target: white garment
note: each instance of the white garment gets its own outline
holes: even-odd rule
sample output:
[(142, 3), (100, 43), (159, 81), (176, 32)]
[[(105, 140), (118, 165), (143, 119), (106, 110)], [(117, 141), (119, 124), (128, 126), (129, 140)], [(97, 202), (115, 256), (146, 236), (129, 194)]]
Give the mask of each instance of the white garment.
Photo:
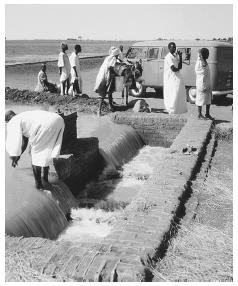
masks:
[(96, 80), (94, 91), (100, 94), (105, 94), (106, 90), (106, 85), (109, 74), (109, 68), (110, 66), (113, 67), (115, 66), (117, 60), (116, 57), (120, 53), (119, 49), (115, 48), (116, 47), (111, 47), (109, 51), (109, 56), (107, 56), (104, 60), (104, 61), (99, 70)]
[(37, 92), (42, 92), (47, 90), (47, 87), (43, 85), (43, 81), (46, 81), (47, 83), (47, 77), (46, 73), (41, 70), (40, 71), (38, 74), (38, 79), (37, 77), (38, 81), (36, 87), (34, 91)]
[(41, 110), (36, 110), (32, 111), (28, 111), (20, 113), (16, 115), (8, 122), (7, 126), (7, 130), (6, 149), (10, 156), (21, 156), (22, 140), (22, 136), (29, 138), (29, 143), (31, 147), (32, 165), (44, 167), (49, 166), (50, 159), (57, 157), (60, 153), (64, 129), (64, 121), (62, 117), (57, 114)]
[[(77, 81), (78, 79), (79, 88), (82, 93), (82, 79), (80, 69), (80, 64), (78, 55), (74, 52), (69, 56), (71, 57), (69, 57), (71, 68), (71, 73), (70, 71), (71, 77), (71, 83), (74, 83), (76, 79)], [(76, 67), (77, 75), (78, 75), (77, 77), (74, 69), (75, 66)]]
[(168, 53), (165, 58), (164, 61), (164, 87), (163, 91), (164, 97), (164, 104), (167, 111), (171, 114), (179, 114), (187, 112), (187, 107), (186, 96), (185, 85), (181, 74), (180, 71), (176, 72), (172, 72), (171, 68), (172, 65), (178, 68), (179, 60), (177, 55), (173, 55), (170, 53)]
[(199, 55), (195, 65), (196, 81), (196, 99), (195, 103), (197, 106), (210, 105), (211, 103), (212, 93), (210, 79), (210, 70), (208, 64), (205, 65)]
[[(78, 55), (74, 52), (73, 51), (69, 58), (71, 67), (71, 72), (70, 70), (71, 76), (71, 82), (74, 82), (77, 77), (81, 77), (80, 76), (80, 66), (79, 59)], [(76, 76), (75, 70), (74, 67), (76, 68), (77, 74), (79, 76)]]
[(58, 67), (61, 67), (62, 68), (62, 72), (60, 78), (60, 82), (63, 82), (69, 78), (70, 74), (71, 67), (70, 64), (69, 58), (67, 54), (62, 52), (59, 53), (58, 63)]

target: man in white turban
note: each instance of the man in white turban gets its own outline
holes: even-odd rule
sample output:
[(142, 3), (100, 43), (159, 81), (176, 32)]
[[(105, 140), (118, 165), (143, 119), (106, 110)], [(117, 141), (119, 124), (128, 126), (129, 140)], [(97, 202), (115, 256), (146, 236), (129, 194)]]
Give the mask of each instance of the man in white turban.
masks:
[(36, 187), (38, 189), (43, 190), (43, 185), (41, 177), (41, 172), (43, 169), (43, 183), (49, 184), (48, 180), (49, 166), (50, 160), (57, 157), (60, 153), (64, 129), (64, 120), (60, 115), (51, 112), (40, 110), (28, 111), (17, 114), (14, 111), (10, 110), (5, 113), (5, 120), (7, 124), (7, 128), (6, 149), (12, 161), (12, 166), (16, 167), (21, 155), (25, 150), (29, 141), (29, 143), (31, 148), (32, 166)]
[(96, 80), (94, 91), (99, 94), (101, 98), (100, 100), (99, 109), (98, 113), (101, 114), (101, 110), (104, 97), (108, 94), (110, 109), (113, 110), (113, 105), (112, 94), (115, 89), (115, 79), (114, 68), (121, 50), (117, 49), (119, 48), (111, 47), (109, 50), (109, 54), (110, 55), (105, 58), (103, 63), (100, 68)]

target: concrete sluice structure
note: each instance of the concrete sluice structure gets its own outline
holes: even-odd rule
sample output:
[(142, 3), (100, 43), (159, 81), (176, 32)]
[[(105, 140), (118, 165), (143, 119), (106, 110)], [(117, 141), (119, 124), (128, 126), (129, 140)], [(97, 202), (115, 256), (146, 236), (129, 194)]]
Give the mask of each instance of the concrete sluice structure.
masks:
[[(17, 232), (9, 231), (9, 227), (17, 224), (6, 222), (7, 233), (13, 237), (6, 237), (6, 249), (22, 250), (33, 269), (61, 281), (151, 281), (151, 275), (150, 267), (158, 260), (171, 233), (171, 228), (177, 220), (189, 195), (191, 183), (202, 161), (211, 136), (212, 121), (199, 121), (194, 118), (187, 118), (186, 115), (172, 116), (165, 114), (121, 113), (113, 113), (110, 118), (104, 118), (101, 126), (97, 125), (91, 132), (92, 137), (78, 138), (72, 144), (70, 151), (54, 161), (54, 169), (51, 174), (53, 200), (45, 196), (41, 201), (48, 207), (42, 208), (31, 205), (27, 211), (23, 207), (23, 212), (27, 213), (27, 218), (33, 218), (32, 225), (36, 217), (40, 219), (42, 211), (52, 223), (50, 228), (58, 234), (68, 227), (65, 216), (69, 211), (78, 207), (83, 199), (92, 211), (96, 205), (105, 210), (110, 201), (115, 205), (119, 201), (119, 207), (108, 209), (116, 214), (116, 222), (109, 229), (105, 230), (106, 235), (97, 241), (86, 237), (84, 241), (71, 241), (61, 237), (58, 241), (36, 238), (44, 235), (39, 235), (39, 228), (34, 235), (27, 235), (25, 225), (22, 234), (16, 226)], [(140, 176), (145, 174), (145, 178), (139, 192), (135, 192), (128, 202), (126, 186), (117, 198), (117, 189), (104, 196), (100, 199), (92, 196), (88, 199), (89, 192), (85, 192), (85, 188), (90, 182), (99, 178), (106, 166), (116, 169), (132, 159), (145, 144), (154, 148), (149, 149), (150, 157), (144, 155), (143, 159), (151, 164), (151, 172), (140, 170)], [(17, 275), (6, 280), (10, 281), (17, 281)], [(24, 225), (26, 215), (19, 215)], [(12, 236), (38, 236), (27, 238), (18, 238)], [(38, 197), (33, 204), (38, 205)], [(56, 239), (49, 234), (47, 238)], [(162, 153), (160, 147), (166, 147)], [(65, 185), (59, 186), (61, 180)], [(32, 234), (33, 226), (28, 234)], [(125, 202), (122, 208), (121, 200)]]

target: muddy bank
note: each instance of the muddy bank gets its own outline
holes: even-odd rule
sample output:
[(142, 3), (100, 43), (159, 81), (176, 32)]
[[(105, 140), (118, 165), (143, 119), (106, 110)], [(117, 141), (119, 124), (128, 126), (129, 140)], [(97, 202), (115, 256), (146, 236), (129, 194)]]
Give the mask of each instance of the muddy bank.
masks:
[[(99, 103), (99, 99), (95, 98), (90, 98), (85, 94), (77, 98), (68, 96), (66, 97), (58, 94), (48, 93), (40, 93), (28, 90), (24, 90), (12, 89), (6, 86), (5, 91), (5, 104), (43, 104), (53, 106), (61, 111), (65, 113), (69, 113), (77, 111), (77, 112), (92, 113), (97, 113)], [(103, 114), (110, 113), (107, 101), (103, 106)]]

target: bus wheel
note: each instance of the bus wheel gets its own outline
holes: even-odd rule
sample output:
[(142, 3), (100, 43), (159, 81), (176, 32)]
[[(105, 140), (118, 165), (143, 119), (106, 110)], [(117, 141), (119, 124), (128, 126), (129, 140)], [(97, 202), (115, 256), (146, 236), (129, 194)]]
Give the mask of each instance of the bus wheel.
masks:
[(163, 89), (161, 88), (154, 88), (156, 96), (156, 97), (161, 98), (163, 98)]
[(187, 88), (186, 90), (187, 96), (187, 101), (188, 101), (192, 104), (194, 104), (196, 99), (196, 88), (192, 87), (191, 88)]
[(144, 96), (146, 91), (146, 87), (141, 84), (142, 83), (136, 82), (136, 85), (137, 89), (130, 89), (129, 93), (131, 96), (138, 97), (142, 97)]

